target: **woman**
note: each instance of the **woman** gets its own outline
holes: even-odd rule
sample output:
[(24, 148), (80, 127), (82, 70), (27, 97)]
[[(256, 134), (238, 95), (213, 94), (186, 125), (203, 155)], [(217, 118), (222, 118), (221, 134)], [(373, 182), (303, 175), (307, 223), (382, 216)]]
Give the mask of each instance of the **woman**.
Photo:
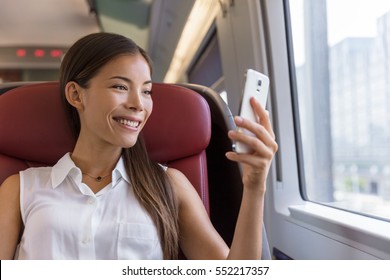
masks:
[(227, 246), (212, 225), (198, 195), (186, 177), (179, 171), (172, 168), (165, 168), (149, 159), (139, 134), (151, 114), (153, 106), (152, 96), (151, 63), (146, 53), (131, 40), (119, 35), (107, 33), (98, 33), (83, 37), (70, 48), (61, 64), (60, 79), (61, 94), (77, 141), (74, 150), (66, 155), (53, 167), (31, 168), (7, 179), (0, 189), (0, 259), (12, 259), (16, 251), (19, 259), (176, 259), (180, 248), (188, 259), (257, 259), (261, 257), (262, 224), (266, 177), (277, 147), (267, 112), (253, 99), (250, 103), (261, 121), (257, 124), (236, 116), (236, 125), (254, 132), (255, 138), (231, 130), (228, 135), (233, 141), (240, 141), (251, 146), (254, 152), (250, 154), (226, 153), (227, 158), (242, 164), (244, 188), (241, 207), (231, 248)]

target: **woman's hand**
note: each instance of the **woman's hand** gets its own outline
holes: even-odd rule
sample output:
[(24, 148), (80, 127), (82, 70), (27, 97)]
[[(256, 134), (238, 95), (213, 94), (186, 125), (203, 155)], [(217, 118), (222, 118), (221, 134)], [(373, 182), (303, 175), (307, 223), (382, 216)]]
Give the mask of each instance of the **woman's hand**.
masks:
[(226, 153), (227, 158), (242, 164), (243, 172), (243, 183), (245, 188), (258, 191), (265, 192), (265, 183), (273, 157), (278, 149), (278, 146), (275, 140), (275, 135), (272, 128), (269, 117), (269, 113), (252, 97), (250, 101), (253, 109), (258, 118), (256, 123), (240, 117), (235, 117), (235, 122), (238, 127), (245, 129), (253, 133), (255, 135), (248, 135), (238, 131), (229, 131), (228, 135), (231, 140), (241, 142), (247, 145), (251, 148), (252, 152), (247, 154), (239, 154), (235, 152), (230, 152)]

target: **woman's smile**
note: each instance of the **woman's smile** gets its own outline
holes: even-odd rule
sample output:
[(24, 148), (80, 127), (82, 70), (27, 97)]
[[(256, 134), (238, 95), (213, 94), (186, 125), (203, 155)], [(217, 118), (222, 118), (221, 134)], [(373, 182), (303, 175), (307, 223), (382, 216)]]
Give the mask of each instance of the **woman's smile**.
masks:
[(134, 130), (138, 130), (139, 126), (140, 128), (141, 121), (130, 117), (114, 117), (113, 119), (118, 123), (119, 123), (121, 127), (123, 127), (127, 129)]

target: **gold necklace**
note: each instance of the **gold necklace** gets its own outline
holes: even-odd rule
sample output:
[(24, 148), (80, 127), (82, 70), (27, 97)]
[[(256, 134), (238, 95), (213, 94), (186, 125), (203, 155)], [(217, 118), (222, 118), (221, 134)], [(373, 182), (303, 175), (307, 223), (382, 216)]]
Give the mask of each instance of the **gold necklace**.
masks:
[(101, 182), (102, 180), (112, 174), (110, 173), (104, 176), (99, 176), (95, 177), (87, 173), (82, 172), (82, 174), (86, 175), (93, 179), (97, 182)]

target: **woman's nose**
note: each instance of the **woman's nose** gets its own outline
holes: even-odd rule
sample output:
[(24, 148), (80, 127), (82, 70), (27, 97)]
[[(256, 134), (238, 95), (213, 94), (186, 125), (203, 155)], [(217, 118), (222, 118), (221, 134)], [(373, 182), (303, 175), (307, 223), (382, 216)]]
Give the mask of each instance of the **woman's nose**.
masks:
[(138, 111), (142, 111), (144, 107), (142, 98), (142, 94), (141, 91), (137, 91), (139, 90), (132, 92), (129, 95), (127, 102), (127, 108), (133, 110)]

